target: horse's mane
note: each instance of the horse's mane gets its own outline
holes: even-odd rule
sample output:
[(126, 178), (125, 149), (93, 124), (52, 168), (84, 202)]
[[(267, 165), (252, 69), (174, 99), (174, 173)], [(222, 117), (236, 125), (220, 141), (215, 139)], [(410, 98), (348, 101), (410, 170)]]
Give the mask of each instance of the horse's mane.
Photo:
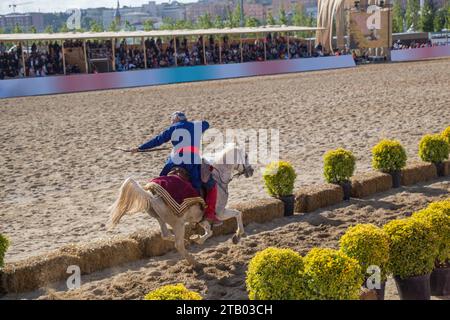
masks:
[(234, 155), (241, 154), (242, 152), (241, 148), (236, 144), (234, 143), (227, 143), (223, 149), (215, 155), (214, 159), (214, 163), (223, 164), (225, 163), (226, 157), (230, 154), (228, 153), (233, 152), (233, 158), (233, 160), (235, 156)]

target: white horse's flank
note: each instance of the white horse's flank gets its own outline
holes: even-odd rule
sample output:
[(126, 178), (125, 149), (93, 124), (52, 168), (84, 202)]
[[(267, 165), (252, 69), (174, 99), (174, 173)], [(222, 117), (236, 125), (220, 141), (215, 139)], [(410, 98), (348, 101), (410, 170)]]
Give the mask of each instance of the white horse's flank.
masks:
[[(212, 234), (211, 226), (208, 221), (203, 219), (203, 211), (199, 205), (194, 205), (187, 210), (182, 217), (178, 217), (165, 203), (162, 199), (143, 188), (136, 181), (131, 178), (127, 178), (121, 186), (119, 197), (112, 206), (110, 219), (111, 227), (115, 227), (124, 215), (140, 212), (146, 212), (156, 219), (160, 225), (162, 238), (166, 240), (175, 241), (175, 247), (184, 258), (191, 264), (196, 264), (194, 257), (186, 251), (184, 242), (185, 236), (185, 225), (188, 223), (199, 224), (206, 232), (202, 235), (195, 235), (190, 238), (199, 244), (203, 244)], [(213, 176), (218, 185), (218, 193), (216, 211), (218, 219), (223, 221), (232, 218), (236, 218), (237, 222), (237, 229), (232, 241), (237, 243), (241, 237), (245, 235), (241, 212), (236, 210), (226, 208), (228, 197), (228, 185), (231, 181), (234, 173), (243, 174), (247, 177), (253, 175), (253, 168), (249, 165), (247, 156), (242, 149), (234, 145), (228, 145), (224, 150), (217, 155), (212, 163), (214, 167)], [(167, 224), (171, 227), (172, 231), (168, 229)]]

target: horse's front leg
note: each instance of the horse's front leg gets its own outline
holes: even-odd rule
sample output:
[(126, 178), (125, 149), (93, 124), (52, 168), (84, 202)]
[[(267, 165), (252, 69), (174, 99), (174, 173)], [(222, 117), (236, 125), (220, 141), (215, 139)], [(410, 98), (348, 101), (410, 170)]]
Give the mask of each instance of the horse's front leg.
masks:
[(185, 247), (185, 226), (184, 221), (181, 221), (172, 227), (175, 235), (175, 247), (180, 254), (188, 261), (188, 263), (195, 266), (198, 265), (193, 255), (188, 252), (187, 251)]
[(204, 220), (199, 223), (199, 225), (204, 229), (205, 233), (202, 236), (198, 235), (194, 235), (189, 238), (194, 241), (196, 243), (201, 245), (204, 244), (205, 241), (210, 238), (213, 234), (210, 223), (206, 220)]
[(235, 244), (239, 242), (241, 237), (245, 237), (245, 232), (242, 218), (242, 214), (240, 211), (226, 208), (219, 218), (221, 220), (227, 220), (231, 218), (236, 218), (237, 224), (237, 229), (235, 234), (232, 239), (233, 243), (235, 243)]

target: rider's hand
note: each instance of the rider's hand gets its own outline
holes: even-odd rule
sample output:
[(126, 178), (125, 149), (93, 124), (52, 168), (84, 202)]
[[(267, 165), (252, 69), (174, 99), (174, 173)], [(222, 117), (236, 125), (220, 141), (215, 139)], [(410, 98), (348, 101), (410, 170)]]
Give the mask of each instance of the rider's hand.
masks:
[(133, 148), (129, 151), (132, 151), (130, 152), (134, 154), (139, 152), (139, 148)]

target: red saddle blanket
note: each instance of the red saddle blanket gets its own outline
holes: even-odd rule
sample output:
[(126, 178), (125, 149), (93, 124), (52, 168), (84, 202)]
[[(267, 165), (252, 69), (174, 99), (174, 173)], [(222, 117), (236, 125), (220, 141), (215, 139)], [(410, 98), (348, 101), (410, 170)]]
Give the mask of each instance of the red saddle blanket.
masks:
[(176, 175), (172, 175), (168, 176), (162, 176), (149, 181), (159, 185), (164, 188), (177, 203), (181, 205), (185, 199), (190, 198), (200, 197), (200, 196), (196, 189), (192, 187), (192, 184), (184, 179)]

